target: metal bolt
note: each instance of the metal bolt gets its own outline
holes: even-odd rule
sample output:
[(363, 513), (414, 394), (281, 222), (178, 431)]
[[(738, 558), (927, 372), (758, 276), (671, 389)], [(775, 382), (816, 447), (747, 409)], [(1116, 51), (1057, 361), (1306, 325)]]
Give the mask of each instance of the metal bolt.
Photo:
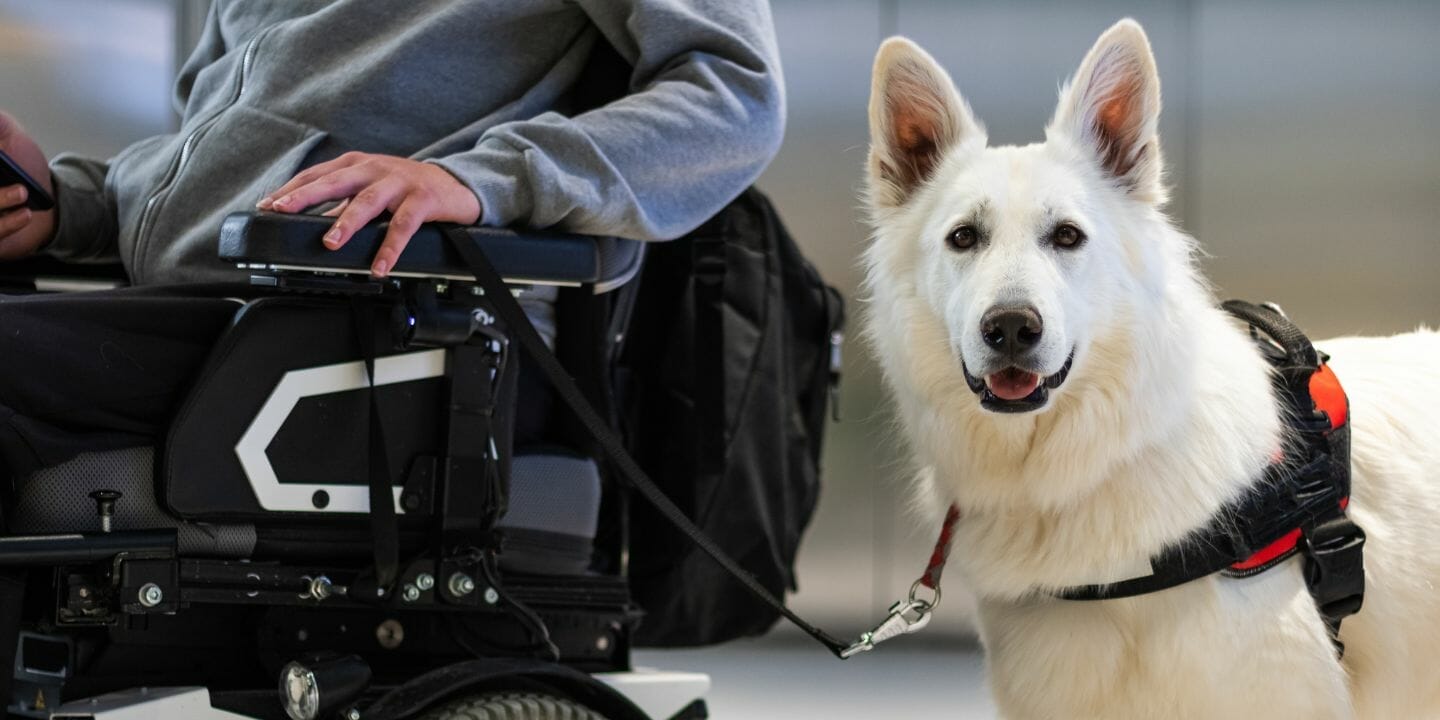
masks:
[(148, 608), (152, 608), (157, 606), (163, 601), (164, 597), (162, 589), (156, 583), (147, 583), (140, 588), (138, 594), (138, 600), (141, 605)]
[(360, 720), (361, 716), (361, 712), (356, 708), (351, 708), (346, 714), (346, 720)]
[(484, 599), (487, 604), (494, 605), (499, 602), (500, 596), (497, 590), (492, 587), (487, 587), (484, 593)]
[(402, 597), (405, 602), (415, 602), (420, 598), (421, 590), (414, 584), (408, 583), (404, 585), (402, 592)]
[(124, 495), (116, 490), (101, 489), (89, 493), (89, 497), (96, 502), (102, 532), (107, 533), (112, 532), (112, 521), (116, 501)]
[(378, 644), (385, 649), (394, 649), (400, 646), (404, 639), (404, 628), (397, 620), (387, 619), (378, 625), (375, 632)]
[(475, 587), (474, 580), (469, 576), (461, 572), (455, 572), (448, 579), (447, 586), (450, 594), (456, 597), (463, 597), (474, 591)]
[(327, 577), (322, 575), (311, 580), (308, 589), (308, 596), (317, 601), (322, 601), (330, 597), (333, 591), (333, 585), (331, 580)]
[(416, 577), (415, 584), (421, 591), (430, 591), (434, 586), (434, 576), (429, 573), (421, 573)]
[(608, 635), (600, 635), (595, 642), (595, 646), (598, 651), (604, 652), (609, 649), (611, 642)]

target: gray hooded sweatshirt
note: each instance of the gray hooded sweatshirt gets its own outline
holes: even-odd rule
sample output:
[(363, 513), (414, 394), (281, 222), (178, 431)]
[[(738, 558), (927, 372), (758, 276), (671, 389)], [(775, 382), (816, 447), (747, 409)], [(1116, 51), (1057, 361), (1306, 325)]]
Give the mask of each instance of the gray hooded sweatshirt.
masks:
[[(215, 0), (200, 44), (178, 74), (175, 101), (182, 118), (179, 133), (141, 140), (107, 162), (61, 154), (52, 163), (59, 206), (57, 234), (46, 252), (69, 260), (121, 260), (136, 284), (237, 279), (240, 272), (216, 259), (217, 232), (225, 214), (248, 209), (301, 169), (353, 150), (435, 161), (473, 190), (481, 202), (483, 225), (520, 226), (652, 240), (674, 239), (700, 224), (753, 182), (777, 150), (783, 131), (784, 99), (770, 12), (764, 0)], [(590, 102), (597, 81), (589, 59), (606, 42), (620, 55), (617, 97)]]

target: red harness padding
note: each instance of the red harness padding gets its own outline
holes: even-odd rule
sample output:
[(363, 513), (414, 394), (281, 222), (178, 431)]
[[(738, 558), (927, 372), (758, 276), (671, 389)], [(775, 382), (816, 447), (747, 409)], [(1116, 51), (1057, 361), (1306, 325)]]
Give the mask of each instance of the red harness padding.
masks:
[[(1315, 409), (1324, 412), (1329, 420), (1330, 432), (1335, 432), (1345, 426), (1348, 420), (1348, 399), (1338, 378), (1326, 363), (1322, 363), (1311, 376), (1309, 383), (1309, 394)], [(1230, 570), (1237, 572), (1248, 572), (1271, 564), (1297, 551), (1302, 532), (1301, 528), (1297, 527), (1243, 561), (1231, 565)], [(1341, 510), (1347, 510), (1349, 496), (1340, 498), (1339, 503)]]
[(1332, 431), (1340, 428), (1348, 423), (1348, 399), (1338, 378), (1326, 363), (1322, 363), (1311, 377), (1309, 385), (1311, 399), (1317, 409), (1325, 412), (1329, 418)]

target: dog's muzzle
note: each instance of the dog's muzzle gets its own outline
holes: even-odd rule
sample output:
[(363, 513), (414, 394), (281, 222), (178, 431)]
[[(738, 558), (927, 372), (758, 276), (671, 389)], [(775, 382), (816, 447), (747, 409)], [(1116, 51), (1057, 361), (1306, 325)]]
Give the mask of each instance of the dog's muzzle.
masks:
[[(1050, 391), (1059, 388), (1066, 380), (1073, 363), (1074, 353), (1073, 348), (1064, 364), (1059, 371), (1043, 378), (1029, 394), (1022, 398), (1008, 399), (1000, 397), (994, 393), (983, 378), (978, 378), (971, 374), (962, 357), (962, 369), (969, 389), (979, 397), (982, 407), (993, 412), (1010, 413), (1023, 413), (1039, 409), (1047, 403)], [(1003, 372), (1018, 368), (1007, 368)]]

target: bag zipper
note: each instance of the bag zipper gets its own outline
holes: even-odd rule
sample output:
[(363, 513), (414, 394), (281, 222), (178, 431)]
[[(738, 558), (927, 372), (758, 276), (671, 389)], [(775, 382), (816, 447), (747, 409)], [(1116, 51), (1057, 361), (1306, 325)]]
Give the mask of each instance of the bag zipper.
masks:
[(137, 227), (130, 271), (132, 280), (137, 283), (142, 282), (141, 261), (157, 208), (172, 189), (180, 173), (190, 158), (194, 148), (201, 136), (218, 121), (219, 117), (238, 102), (246, 88), (246, 84), (258, 44), (268, 33), (269, 28), (247, 42), (238, 74), (234, 91), (228, 101), (217, 109), (187, 136), (180, 151), (173, 160), (160, 184), (147, 200)]

